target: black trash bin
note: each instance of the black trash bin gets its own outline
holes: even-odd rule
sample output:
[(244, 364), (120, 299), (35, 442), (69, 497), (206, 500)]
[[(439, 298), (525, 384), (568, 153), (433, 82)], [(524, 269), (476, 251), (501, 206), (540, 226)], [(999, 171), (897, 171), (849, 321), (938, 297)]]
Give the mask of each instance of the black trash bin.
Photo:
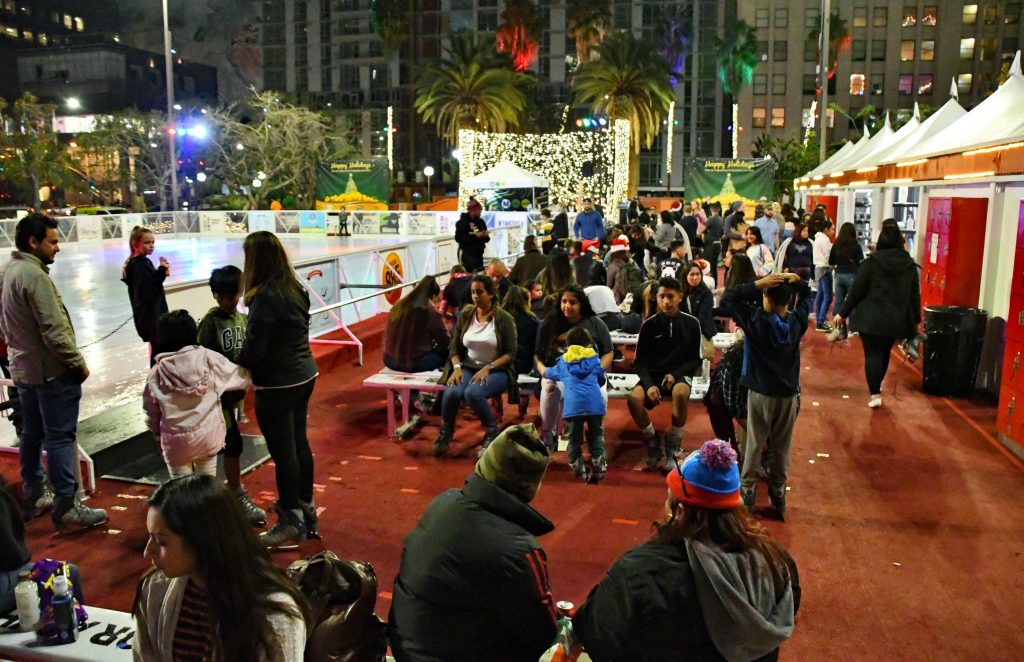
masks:
[(930, 306), (925, 308), (925, 330), (927, 334), (924, 351), (923, 378), (923, 390), (929, 394), (943, 396), (967, 396), (973, 393), (977, 375), (987, 323), (987, 312), (981, 309), (953, 306)]

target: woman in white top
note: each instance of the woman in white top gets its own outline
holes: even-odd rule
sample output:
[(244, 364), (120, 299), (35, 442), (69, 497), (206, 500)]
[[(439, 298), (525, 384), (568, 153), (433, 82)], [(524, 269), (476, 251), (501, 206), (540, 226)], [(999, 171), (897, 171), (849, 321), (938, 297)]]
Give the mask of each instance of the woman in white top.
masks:
[(436, 456), (444, 454), (452, 440), (456, 416), (461, 403), (464, 399), (480, 419), (485, 431), (481, 446), (485, 449), (499, 433), (498, 422), (489, 403), (490, 399), (508, 390), (510, 402), (517, 402), (519, 395), (514, 361), (517, 350), (517, 331), (514, 318), (496, 304), (497, 292), (493, 281), (483, 273), (473, 277), (470, 288), (473, 303), (464, 307), (459, 316), (451, 341), (448, 361), (440, 378), (446, 386), (442, 399), (442, 421), (438, 439), (434, 443), (433, 451)]
[(746, 230), (745, 236), (748, 246), (746, 253), (749, 258), (758, 278), (766, 276), (771, 273), (775, 263), (771, 251), (768, 246), (763, 243), (761, 232), (758, 227), (751, 225)]
[(826, 331), (830, 329), (826, 321), (828, 317), (828, 311), (833, 299), (833, 270), (829, 263), (830, 253), (835, 234), (833, 225), (826, 220), (822, 220), (820, 225), (816, 226), (817, 232), (812, 236), (814, 274), (817, 291), (814, 303), (814, 310), (817, 330)]
[(306, 639), (307, 600), (292, 582), (274, 565), (265, 546), (259, 542), (234, 495), (219, 480), (211, 476), (193, 474), (168, 481), (155, 490), (148, 501), (147, 524), (149, 538), (143, 555), (154, 564), (139, 583), (133, 611), (137, 627), (132, 645), (133, 659), (147, 662), (198, 659), (225, 662), (237, 660), (302, 660)]

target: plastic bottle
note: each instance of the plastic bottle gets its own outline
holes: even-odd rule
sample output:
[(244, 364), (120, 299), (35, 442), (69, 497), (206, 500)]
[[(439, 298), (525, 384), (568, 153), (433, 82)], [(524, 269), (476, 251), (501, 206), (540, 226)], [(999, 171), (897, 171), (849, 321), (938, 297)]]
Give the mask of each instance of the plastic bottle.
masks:
[(15, 591), (16, 607), (21, 631), (26, 632), (34, 630), (40, 619), (38, 584), (32, 579), (29, 572), (21, 572), (19, 576), (19, 582), (16, 586)]
[(53, 580), (53, 598), (51, 604), (53, 609), (54, 619), (57, 630), (54, 644), (58, 645), (74, 643), (78, 637), (77, 619), (74, 607), (73, 596), (70, 592), (67, 577), (59, 573)]

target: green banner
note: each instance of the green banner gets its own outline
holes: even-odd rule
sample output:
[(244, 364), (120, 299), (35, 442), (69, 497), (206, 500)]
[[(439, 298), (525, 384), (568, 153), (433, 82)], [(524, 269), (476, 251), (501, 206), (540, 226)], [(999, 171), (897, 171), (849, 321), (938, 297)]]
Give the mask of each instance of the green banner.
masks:
[(687, 200), (696, 199), (712, 201), (718, 200), (725, 209), (733, 202), (739, 201), (747, 205), (754, 205), (762, 198), (771, 199), (773, 192), (773, 181), (777, 163), (772, 159), (738, 159), (686, 158), (684, 162), (684, 180), (685, 196)]
[(386, 159), (376, 160), (355, 160), (328, 162), (318, 164), (316, 188), (316, 210), (367, 210), (386, 209), (390, 196), (390, 173)]

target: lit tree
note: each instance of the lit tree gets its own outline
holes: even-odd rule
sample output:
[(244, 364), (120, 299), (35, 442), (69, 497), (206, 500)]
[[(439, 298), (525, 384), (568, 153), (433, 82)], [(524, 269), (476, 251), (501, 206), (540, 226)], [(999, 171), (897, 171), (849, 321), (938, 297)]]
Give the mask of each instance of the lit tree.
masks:
[(568, 0), (566, 7), (566, 20), (568, 28), (576, 43), (577, 61), (580, 66), (591, 60), (593, 51), (603, 39), (611, 24), (612, 15), (609, 0)]
[(496, 52), (492, 44), (467, 33), (457, 33), (451, 37), (443, 58), (426, 64), (420, 78), (414, 107), (425, 122), (434, 122), (439, 132), (454, 144), (460, 128), (501, 133), (519, 126), (526, 103), (524, 89), (531, 77), (509, 68), (507, 59)]
[(501, 14), (501, 22), (496, 33), (497, 47), (498, 51), (508, 54), (512, 59), (513, 68), (517, 71), (526, 72), (538, 56), (543, 25), (537, 7), (529, 0), (506, 0), (505, 7)]
[(596, 114), (606, 114), (612, 118), (629, 120), (631, 125), (630, 145), (632, 157), (630, 161), (629, 196), (635, 196), (639, 181), (639, 154), (641, 146), (650, 147), (658, 133), (674, 95), (670, 80), (671, 68), (649, 40), (635, 37), (626, 31), (607, 37), (597, 49), (597, 58), (581, 66), (574, 79), (575, 103), (590, 106)]
[(40, 187), (46, 185), (72, 188), (79, 186), (81, 181), (73, 174), (79, 164), (60, 143), (53, 128), (54, 106), (47, 104), (39, 104), (33, 95), (26, 93), (8, 109), (6, 102), (0, 99), (0, 179), (17, 186), (32, 186), (33, 206), (36, 211), (41, 210)]
[(714, 39), (714, 49), (718, 63), (718, 77), (722, 84), (725, 94), (736, 97), (743, 88), (751, 83), (753, 74), (757, 64), (756, 30), (745, 21), (739, 20), (728, 24), (724, 37)]

